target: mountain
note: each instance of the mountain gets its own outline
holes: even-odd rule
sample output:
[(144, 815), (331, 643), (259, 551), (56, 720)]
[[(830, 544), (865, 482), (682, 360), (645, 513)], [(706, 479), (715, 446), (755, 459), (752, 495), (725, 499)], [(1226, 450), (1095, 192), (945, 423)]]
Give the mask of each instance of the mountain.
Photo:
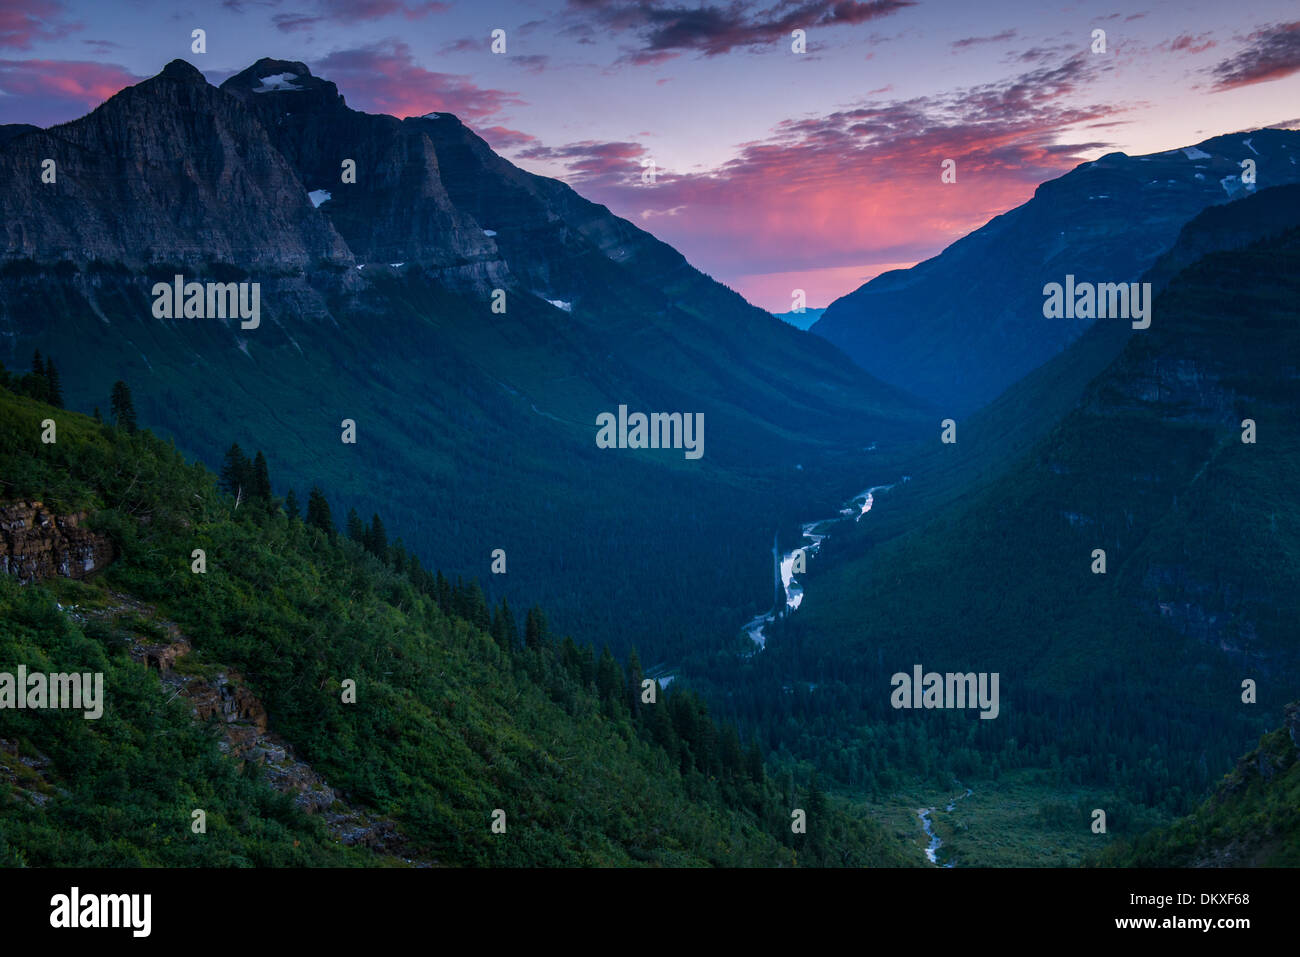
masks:
[[(1175, 241), (1182, 226), (1204, 208), (1240, 198), (1255, 190), (1300, 181), (1300, 131), (1264, 129), (1215, 137), (1193, 146), (1145, 156), (1111, 153), (1038, 187), (1032, 199), (949, 246), (941, 254), (912, 268), (884, 273), (830, 305), (811, 331), (840, 347), (869, 373), (925, 399), (946, 415), (965, 414), (983, 405), (1076, 339), (1090, 325), (1087, 319), (1045, 319), (1043, 286), (1074, 276), (1080, 282), (1134, 282)], [(1244, 160), (1255, 162), (1256, 183), (1242, 183)]]
[[(907, 770), (948, 786), (953, 776), (977, 781), (1014, 768), (1036, 768), (1060, 785), (1123, 788), (1137, 804), (1181, 815), (1261, 732), (1261, 715), (1293, 698), (1300, 671), (1293, 622), (1300, 613), (1300, 515), (1290, 488), (1300, 470), (1300, 440), (1293, 425), (1300, 413), (1300, 216), (1286, 232), (1202, 257), (1176, 275), (1155, 299), (1158, 322), (1125, 335), (1116, 355), (1084, 389), (1063, 419), (994, 476), (933, 512), (927, 521), (853, 552), (827, 539), (820, 569), (806, 577), (803, 607), (770, 632), (765, 650), (745, 665), (744, 690), (730, 696), (739, 721), (759, 726), (768, 749), (817, 753), (820, 766), (856, 787), (880, 787)], [(920, 664), (928, 671), (1000, 674), (1001, 708), (995, 721), (960, 712), (895, 710), (890, 703), (891, 676)], [(1264, 205), (1289, 201), (1261, 193), (1188, 230), (1189, 243), (1202, 240), (1217, 221), (1227, 242)], [(872, 524), (893, 510), (895, 490), (881, 492), (857, 535), (870, 542)], [(964, 446), (980, 439), (959, 430), (952, 454), (980, 455)], [(1242, 702), (1242, 681), (1257, 683), (1259, 708)], [(1097, 573), (1097, 548), (1105, 551), (1104, 573)]]
[[(35, 349), (57, 358), (72, 409), (104, 408), (115, 379), (129, 382), (142, 421), (213, 466), (232, 442), (264, 451), (282, 491), (320, 485), (340, 516), (351, 508), (402, 529), (406, 545), (451, 576), (482, 577), (493, 596), (544, 601), (557, 628), (672, 660), (693, 647), (723, 645), (771, 599), (767, 551), (774, 528), (854, 493), (870, 441), (887, 448), (920, 434), (920, 407), (901, 391), (871, 379), (827, 341), (787, 326), (692, 268), (678, 252), (558, 182), (513, 167), (449, 113), (402, 119), (351, 111), (334, 86), (299, 63), (264, 59), (215, 88), (183, 60), (111, 98), (86, 117), (46, 130), (22, 131), (0, 146), (0, 170), (15, 187), (0, 196), (5, 241), (0, 268), (0, 360), (24, 367)], [(598, 448), (597, 416), (628, 412), (698, 413), (704, 423), (702, 452)], [(258, 283), (261, 313), (254, 327), (229, 318), (157, 318), (154, 284), (194, 281)], [(497, 548), (507, 554), (506, 574), (489, 573)], [(356, 423), (356, 444), (341, 443), (344, 419)], [(55, 160), (56, 180), (42, 182), (43, 158)]]
[[(489, 610), (477, 585), (450, 587), (398, 547), (372, 551), (285, 511), (279, 498), (234, 498), (217, 490), (215, 476), (151, 434), (107, 425), (12, 392), (32, 382), (0, 375), (0, 508), (7, 519), (0, 556), (32, 577), (0, 576), (0, 687), (20, 672), (101, 675), (99, 691), (69, 712), (0, 707), (0, 866), (679, 866), (902, 865), (911, 860), (876, 821), (802, 780), (767, 775), (762, 755), (688, 691), (660, 691), (653, 703), (643, 699), (640, 664), (551, 637), (540, 608), (516, 618), (505, 603)], [(99, 562), (87, 578), (72, 574), (87, 546)], [(791, 807), (807, 811), (807, 834), (791, 832)], [(41, 441), (47, 419), (57, 423), (56, 442)]]

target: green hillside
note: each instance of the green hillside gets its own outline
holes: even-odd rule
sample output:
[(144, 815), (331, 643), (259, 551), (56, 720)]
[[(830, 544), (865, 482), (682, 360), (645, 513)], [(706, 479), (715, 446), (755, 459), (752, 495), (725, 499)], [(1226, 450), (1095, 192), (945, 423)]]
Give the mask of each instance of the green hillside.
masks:
[[(149, 433), (105, 425), (0, 388), (0, 503), (40, 501), (49, 516), (88, 512), (90, 529), (110, 537), (117, 557), (105, 571), (82, 582), (59, 577), (28, 586), (0, 576), (0, 670), (102, 671), (106, 702), (101, 720), (86, 720), (80, 712), (0, 710), (0, 862), (30, 866), (199, 865), (682, 865), (897, 864), (911, 861), (874, 822), (801, 782), (769, 779), (760, 754), (714, 720), (690, 692), (664, 692), (654, 705), (640, 702), (640, 666), (549, 635), (541, 609), (530, 610), (521, 626), (505, 604), (489, 610), (477, 585), (454, 585), (422, 568), (406, 550), (367, 539), (366, 546), (288, 515), (280, 499), (224, 495), (213, 475)], [(194, 717), (214, 687), (231, 692), (235, 714), (225, 722)], [(310, 815), (286, 775), (329, 796)], [(808, 834), (790, 833), (793, 807), (809, 811)], [(41, 422), (57, 422), (57, 442), (43, 444)], [(0, 383), (40, 392), (39, 376)], [(190, 830), (195, 809), (206, 811), (207, 833)], [(206, 573), (191, 571), (193, 549), (206, 552)], [(491, 831), (495, 810), (505, 811), (506, 833)], [(256, 739), (257, 748), (244, 751), (236, 730)], [(344, 703), (347, 680), (355, 681), (355, 703)]]

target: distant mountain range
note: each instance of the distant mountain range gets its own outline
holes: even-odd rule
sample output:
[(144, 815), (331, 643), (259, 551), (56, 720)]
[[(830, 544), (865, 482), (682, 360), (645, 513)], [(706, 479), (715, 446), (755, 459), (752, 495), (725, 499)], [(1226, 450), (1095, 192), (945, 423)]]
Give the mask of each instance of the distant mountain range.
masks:
[[(1133, 282), (1171, 246), (1184, 223), (1209, 206), (1231, 202), (1259, 189), (1300, 181), (1300, 131), (1265, 129), (1211, 138), (1197, 145), (1144, 156), (1111, 153), (1038, 187), (1033, 198), (954, 243), (937, 256), (911, 268), (886, 272), (831, 304), (811, 330), (840, 347), (872, 375), (912, 393), (948, 415), (964, 414), (991, 401), (1004, 389), (1058, 353), (1088, 328), (1088, 319), (1046, 319), (1043, 313), (1043, 285), (1074, 275), (1080, 282)], [(1254, 183), (1242, 181), (1252, 171), (1241, 164), (1253, 162)]]

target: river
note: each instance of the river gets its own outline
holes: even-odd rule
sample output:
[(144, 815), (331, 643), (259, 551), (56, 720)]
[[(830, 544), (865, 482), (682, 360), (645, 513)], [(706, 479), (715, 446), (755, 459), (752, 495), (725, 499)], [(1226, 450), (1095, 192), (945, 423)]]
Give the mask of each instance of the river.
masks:
[[(928, 862), (937, 864), (937, 852), (943, 843), (934, 830), (930, 816), (934, 811), (934, 807), (923, 809), (917, 809), (917, 815), (921, 822), (924, 832), (930, 840), (924, 851)], [(972, 788), (966, 787), (965, 794), (958, 798), (955, 798), (946, 805), (945, 811), (952, 812), (958, 801), (970, 796), (973, 792)], [(942, 866), (946, 868), (955, 867), (954, 863), (950, 862)]]
[[(781, 556), (775, 539), (773, 545), (774, 587), (776, 592), (785, 596), (784, 608), (778, 602), (770, 612), (751, 619), (743, 628), (756, 646), (755, 653), (763, 649), (766, 640), (765, 627), (776, 619), (779, 611), (788, 614), (799, 609), (804, 601), (804, 589), (794, 577), (796, 553), (801, 548), (805, 554), (805, 566), (817, 552), (833, 525), (850, 517), (857, 523), (875, 506), (875, 492), (882, 492), (894, 488), (895, 484), (874, 486), (853, 497), (835, 517), (808, 522), (802, 525), (802, 544)], [(904, 475), (899, 481), (906, 482), (911, 478)]]

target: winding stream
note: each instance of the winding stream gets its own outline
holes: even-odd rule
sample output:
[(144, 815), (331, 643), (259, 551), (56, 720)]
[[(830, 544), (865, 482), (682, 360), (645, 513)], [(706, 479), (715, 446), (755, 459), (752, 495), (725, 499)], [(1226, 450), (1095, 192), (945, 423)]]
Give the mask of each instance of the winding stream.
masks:
[[(929, 839), (929, 843), (925, 850), (926, 859), (931, 863), (937, 864), (937, 852), (943, 843), (934, 830), (930, 816), (936, 808), (931, 807), (924, 809), (917, 809), (917, 815), (921, 822), (924, 832)], [(960, 797), (955, 798), (946, 805), (945, 811), (952, 812), (958, 801), (970, 796), (973, 792), (972, 788), (966, 787), (965, 794)], [(942, 866), (946, 868), (954, 868), (954, 863), (950, 862)]]
[[(785, 596), (784, 607), (779, 603), (768, 613), (755, 617), (744, 626), (744, 630), (756, 645), (755, 652), (763, 649), (766, 639), (765, 628), (781, 614), (788, 614), (800, 608), (804, 598), (804, 589), (793, 576), (796, 552), (801, 548), (805, 551), (805, 563), (815, 555), (832, 526), (837, 522), (852, 517), (856, 523), (871, 510), (875, 502), (874, 493), (895, 488), (894, 484), (874, 486), (853, 497), (835, 517), (802, 524), (802, 544), (781, 556), (775, 538), (773, 544), (774, 584), (777, 591)], [(906, 482), (911, 476), (903, 476), (899, 481)]]

